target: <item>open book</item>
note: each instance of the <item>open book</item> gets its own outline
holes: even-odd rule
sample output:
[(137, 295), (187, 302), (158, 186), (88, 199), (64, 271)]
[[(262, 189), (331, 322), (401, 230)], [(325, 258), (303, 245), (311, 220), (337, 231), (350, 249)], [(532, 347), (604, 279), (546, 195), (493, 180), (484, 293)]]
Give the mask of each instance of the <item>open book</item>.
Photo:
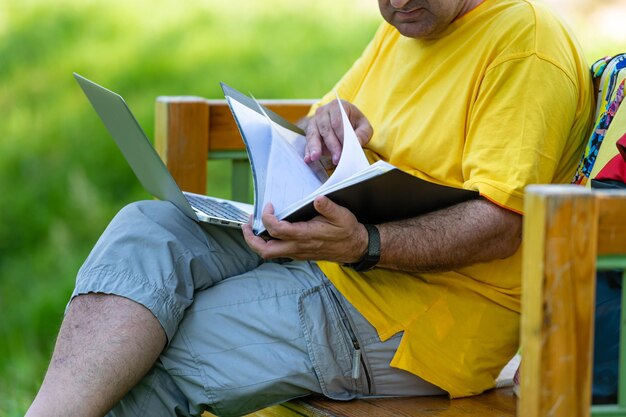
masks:
[(330, 176), (320, 161), (308, 164), (304, 162), (304, 156), (306, 141), (302, 130), (259, 104), (253, 99), (222, 83), (224, 93), (245, 143), (253, 174), (254, 192), (254, 218), (253, 229), (256, 234), (264, 234), (265, 230), (261, 218), (263, 208), (269, 203), (273, 204), (276, 218), (293, 222), (309, 220), (317, 215), (312, 203), (316, 196), (325, 195), (337, 204), (347, 208), (363, 223), (378, 223), (412, 217), (478, 197), (478, 192), (436, 184), (411, 175), (382, 160), (370, 165), (342, 106), (341, 107), (344, 133), (342, 152), (338, 163)]

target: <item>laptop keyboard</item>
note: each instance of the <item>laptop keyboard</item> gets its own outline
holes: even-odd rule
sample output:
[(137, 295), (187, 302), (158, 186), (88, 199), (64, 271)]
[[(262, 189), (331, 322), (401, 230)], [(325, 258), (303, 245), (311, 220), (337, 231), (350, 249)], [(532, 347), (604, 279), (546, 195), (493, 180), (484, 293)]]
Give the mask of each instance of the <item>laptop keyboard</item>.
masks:
[(210, 216), (247, 223), (249, 215), (233, 205), (227, 202), (221, 202), (207, 198), (204, 198), (188, 194), (184, 194), (192, 206)]

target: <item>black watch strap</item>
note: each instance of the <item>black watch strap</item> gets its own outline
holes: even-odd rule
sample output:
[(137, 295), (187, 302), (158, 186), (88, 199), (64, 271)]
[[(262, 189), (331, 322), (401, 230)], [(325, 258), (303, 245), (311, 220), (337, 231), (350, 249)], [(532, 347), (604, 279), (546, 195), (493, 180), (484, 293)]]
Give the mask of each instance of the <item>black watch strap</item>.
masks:
[(368, 233), (368, 247), (363, 257), (358, 262), (346, 264), (346, 266), (350, 267), (357, 271), (366, 271), (371, 269), (379, 262), (381, 249), (379, 229), (374, 225), (368, 224), (364, 224), (365, 227)]

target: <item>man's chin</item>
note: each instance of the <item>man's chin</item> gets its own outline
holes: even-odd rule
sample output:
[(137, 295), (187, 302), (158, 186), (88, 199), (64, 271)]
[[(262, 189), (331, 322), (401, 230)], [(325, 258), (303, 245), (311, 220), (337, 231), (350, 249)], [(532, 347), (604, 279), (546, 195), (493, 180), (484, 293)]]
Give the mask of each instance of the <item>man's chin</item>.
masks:
[(401, 22), (395, 23), (394, 25), (396, 28), (403, 36), (412, 38), (421, 39), (427, 39), (436, 37), (439, 32), (436, 27), (429, 25), (416, 22)]

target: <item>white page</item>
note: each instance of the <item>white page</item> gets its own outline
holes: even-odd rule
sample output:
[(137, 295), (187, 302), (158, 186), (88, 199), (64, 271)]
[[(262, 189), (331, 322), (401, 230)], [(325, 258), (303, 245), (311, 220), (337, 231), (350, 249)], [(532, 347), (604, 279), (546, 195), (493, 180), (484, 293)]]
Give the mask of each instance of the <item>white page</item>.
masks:
[(349, 177), (345, 178), (341, 181), (338, 181), (328, 186), (325, 183), (323, 189), (324, 194), (328, 194), (339, 189), (348, 187), (349, 186), (380, 175), (393, 169), (396, 169), (396, 167), (383, 160), (379, 160), (360, 171)]
[(325, 185), (302, 200), (294, 203), (288, 206), (281, 212), (275, 212), (278, 218), (286, 217), (294, 212), (301, 207), (312, 202), (317, 195), (320, 195), (319, 190), (323, 189), (323, 194), (326, 195), (343, 188), (347, 188), (349, 186), (383, 174), (395, 168), (394, 166), (384, 161), (379, 160), (365, 169), (343, 180), (327, 186)]
[(319, 190), (323, 192), (329, 188), (362, 170), (367, 169), (370, 165), (368, 161), (340, 100), (338, 96), (337, 98), (342, 116), (343, 132), (343, 141), (342, 150), (338, 164), (334, 172)]
[(265, 193), (268, 163), (270, 155), (271, 143), (271, 130), (266, 121), (264, 116), (228, 96), (226, 98), (231, 106), (233, 112), (237, 115), (236, 120), (241, 130), (248, 149), (248, 154), (251, 161), (254, 182), (255, 218), (260, 216), (262, 208), (257, 203), (261, 199)]
[[(272, 125), (283, 138), (286, 141), (295, 148), (296, 152), (304, 158), (306, 143), (306, 139), (303, 135), (286, 128), (275, 122), (268, 118)], [(326, 181), (329, 177), (321, 161), (315, 161), (307, 164), (311, 170), (315, 173), (322, 183)]]
[[(265, 113), (263, 107), (258, 106), (265, 115), (266, 123), (271, 129), (271, 144), (267, 168), (265, 193), (260, 203), (261, 209), (268, 203), (272, 203), (277, 214), (291, 204), (309, 195), (321, 186), (322, 182), (317, 175), (304, 161), (304, 147), (299, 150), (282, 136), (274, 123)], [(253, 226), (254, 230), (260, 230), (263, 224), (259, 215), (255, 220)]]

